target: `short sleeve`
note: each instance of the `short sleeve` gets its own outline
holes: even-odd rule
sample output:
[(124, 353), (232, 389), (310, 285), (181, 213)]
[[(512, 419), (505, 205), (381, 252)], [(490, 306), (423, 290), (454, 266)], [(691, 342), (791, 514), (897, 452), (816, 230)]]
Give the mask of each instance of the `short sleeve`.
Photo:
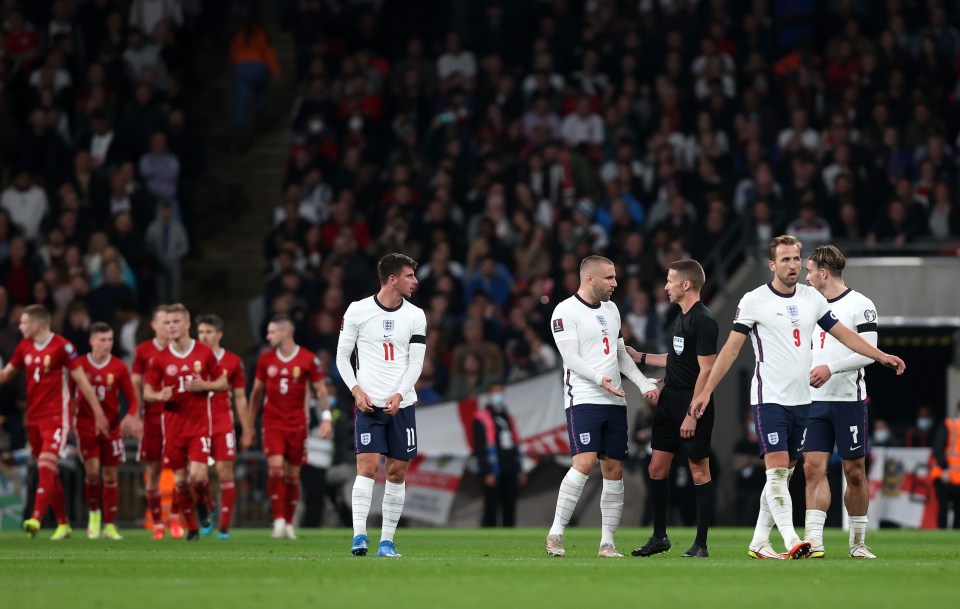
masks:
[(859, 307), (855, 315), (856, 330), (858, 333), (869, 332), (876, 332), (878, 329), (878, 324), (877, 322), (878, 316), (876, 308), (874, 304), (870, 299), (864, 298), (862, 301), (862, 306)]
[(14, 367), (18, 369), (21, 369), (25, 367), (24, 356), (22, 347), (23, 343), (22, 342), (17, 345), (9, 363)]
[(715, 319), (706, 315), (701, 315), (698, 322), (696, 352), (698, 356), (709, 356), (717, 354), (718, 336), (719, 332), (717, 323)]
[(78, 357), (77, 351), (73, 344), (68, 341), (63, 344), (64, 358), (64, 365), (70, 370), (74, 370), (81, 367), (81, 361)]
[(411, 344), (418, 343), (425, 344), (426, 333), (427, 331), (427, 326), (425, 314), (423, 310), (417, 310), (412, 331)]
[(266, 383), (267, 379), (265, 360), (265, 358), (262, 354), (258, 360), (255, 372), (255, 379), (263, 383)]
[(244, 389), (246, 386), (246, 379), (243, 361), (238, 358), (236, 367), (233, 372), (231, 382), (230, 384), (233, 389)]
[(146, 372), (147, 362), (143, 356), (141, 349), (136, 349), (134, 359), (132, 363), (131, 370), (133, 374), (144, 375)]
[(741, 299), (734, 316), (734, 330), (747, 335), (757, 322), (757, 307), (756, 300), (752, 293), (747, 293)]
[(577, 324), (575, 319), (568, 313), (564, 307), (558, 306), (555, 310), (551, 320), (551, 326), (552, 334), (556, 343), (577, 339)]
[(324, 378), (322, 367), (320, 360), (316, 355), (312, 355), (312, 358), (310, 366), (310, 382), (315, 383), (322, 381)]
[(150, 386), (156, 389), (161, 387), (162, 381), (162, 370), (156, 357), (149, 361), (146, 367), (145, 384)]

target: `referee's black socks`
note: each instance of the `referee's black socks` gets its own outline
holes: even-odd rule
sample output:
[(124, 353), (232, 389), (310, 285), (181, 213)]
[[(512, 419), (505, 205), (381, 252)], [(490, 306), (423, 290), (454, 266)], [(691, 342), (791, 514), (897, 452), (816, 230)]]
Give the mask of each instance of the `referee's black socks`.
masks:
[(714, 514), (716, 502), (716, 494), (714, 482), (711, 480), (703, 485), (695, 485), (697, 508), (697, 534), (695, 543), (703, 548), (707, 548), (707, 539), (708, 529)]
[(669, 498), (669, 484), (668, 479), (650, 479), (650, 488), (653, 517), (653, 536), (658, 539), (662, 539), (667, 536), (666, 530), (667, 522), (667, 509)]

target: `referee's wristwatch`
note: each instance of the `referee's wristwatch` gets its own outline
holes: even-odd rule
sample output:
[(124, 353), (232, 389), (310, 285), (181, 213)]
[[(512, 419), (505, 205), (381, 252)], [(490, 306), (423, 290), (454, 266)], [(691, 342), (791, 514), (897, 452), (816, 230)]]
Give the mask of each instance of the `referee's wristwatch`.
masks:
[(639, 364), (641, 365), (645, 365), (647, 354), (646, 352), (642, 352), (641, 355)]

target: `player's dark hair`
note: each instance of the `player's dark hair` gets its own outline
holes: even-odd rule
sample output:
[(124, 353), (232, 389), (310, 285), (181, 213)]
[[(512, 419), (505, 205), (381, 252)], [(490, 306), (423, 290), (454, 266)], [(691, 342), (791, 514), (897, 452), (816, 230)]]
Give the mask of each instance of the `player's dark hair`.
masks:
[(105, 322), (99, 321), (94, 323), (90, 325), (89, 333), (91, 336), (104, 333), (113, 332), (113, 330), (111, 326)]
[(684, 259), (673, 262), (669, 265), (669, 269), (675, 271), (681, 281), (690, 281), (692, 292), (700, 292), (705, 282), (705, 273), (700, 263), (695, 260), (689, 259)]
[(270, 323), (284, 323), (288, 324), (293, 325), (293, 320), (289, 315), (285, 314), (278, 314), (271, 317)]
[(392, 253), (384, 256), (378, 261), (378, 272), (380, 284), (382, 285), (386, 284), (391, 276), (397, 276), (402, 272), (404, 268), (410, 268), (415, 271), (419, 264), (409, 256), (399, 253)]
[(195, 324), (199, 325), (203, 324), (211, 326), (218, 332), (223, 332), (224, 326), (223, 320), (218, 316), (214, 314), (206, 314), (198, 317)]
[(782, 235), (774, 238), (770, 243), (768, 247), (768, 257), (770, 261), (775, 261), (777, 247), (782, 245), (789, 246), (795, 246), (802, 251), (802, 243), (795, 237), (791, 235)]
[(49, 325), (51, 319), (50, 312), (42, 305), (34, 304), (25, 307), (22, 312), (24, 314), (33, 320), (44, 322)]
[(823, 245), (816, 248), (809, 258), (819, 268), (824, 268), (828, 270), (832, 276), (840, 278), (845, 267), (845, 258), (842, 252), (838, 248), (833, 245)]

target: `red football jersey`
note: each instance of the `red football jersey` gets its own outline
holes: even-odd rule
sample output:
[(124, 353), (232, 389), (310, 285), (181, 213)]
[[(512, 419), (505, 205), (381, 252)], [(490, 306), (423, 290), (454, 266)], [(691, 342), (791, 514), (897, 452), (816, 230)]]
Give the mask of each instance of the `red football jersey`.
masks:
[(291, 429), (305, 428), (308, 423), (307, 408), (308, 384), (320, 381), (324, 378), (319, 359), (312, 353), (298, 346), (292, 355), (285, 358), (281, 356), (277, 348), (260, 355), (256, 371), (256, 379), (265, 384), (265, 392), (263, 422), (264, 427)]
[(246, 388), (246, 379), (242, 360), (235, 354), (223, 348), (218, 359), (222, 371), (227, 374), (228, 391), (213, 393), (211, 397), (211, 406), (212, 418), (215, 423), (221, 419), (229, 420), (231, 429), (233, 425), (232, 396), (234, 390), (238, 388), (242, 389)]
[[(154, 338), (140, 343), (136, 346), (132, 368), (132, 374), (138, 374), (145, 379), (149, 363), (157, 354), (164, 350)], [(144, 403), (145, 410), (152, 413), (154, 412), (158, 415), (163, 409), (163, 403), (158, 402), (154, 403)]]
[(210, 433), (210, 403), (209, 392), (194, 392), (186, 390), (186, 384), (196, 378), (208, 381), (215, 380), (222, 374), (219, 363), (212, 350), (204, 344), (196, 340), (191, 340), (191, 345), (185, 353), (177, 352), (172, 344), (153, 358), (148, 365), (145, 383), (158, 391), (170, 386), (174, 390), (171, 399), (165, 404), (164, 417), (174, 415), (178, 420), (177, 424), (184, 434), (206, 435)]
[[(106, 361), (100, 364), (96, 363), (90, 353), (77, 359), (78, 360), (100, 403), (112, 429), (118, 428), (120, 421), (120, 391), (124, 396), (131, 412), (135, 412), (138, 407), (138, 400), (132, 384), (130, 372), (120, 359), (109, 355)], [(82, 394), (77, 390), (77, 429), (85, 428), (91, 431), (95, 430), (93, 413)]]
[(31, 339), (23, 339), (17, 346), (10, 362), (16, 369), (24, 369), (26, 374), (27, 404), (27, 418), (36, 420), (52, 416), (61, 416), (68, 422), (70, 413), (70, 400), (69, 371), (80, 366), (76, 351), (72, 344), (60, 335), (52, 333), (46, 342), (40, 346)]

